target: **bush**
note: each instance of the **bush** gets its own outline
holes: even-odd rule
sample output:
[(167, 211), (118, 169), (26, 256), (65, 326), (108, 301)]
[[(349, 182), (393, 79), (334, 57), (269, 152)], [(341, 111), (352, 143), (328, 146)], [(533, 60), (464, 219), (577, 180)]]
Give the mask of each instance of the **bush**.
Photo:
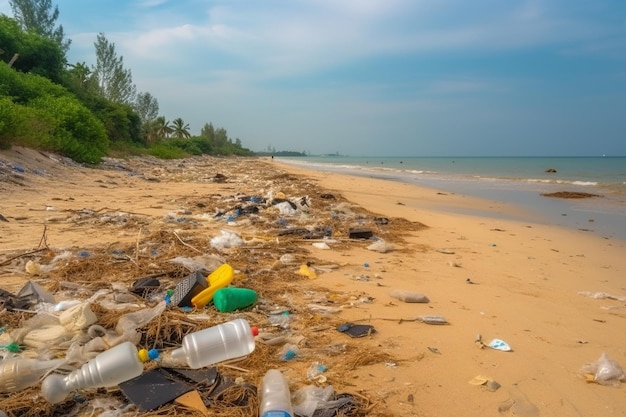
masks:
[(165, 143), (160, 143), (153, 146), (148, 149), (147, 153), (158, 158), (165, 159), (179, 159), (184, 158), (188, 155), (181, 149), (164, 142)]
[(91, 112), (76, 100), (70, 97), (56, 97), (45, 96), (32, 101), (30, 106), (38, 112), (39, 117), (47, 127), (48, 134), (42, 144), (47, 149), (58, 152), (73, 159), (78, 162), (83, 162), (95, 164), (100, 162), (101, 158), (107, 154), (109, 142), (103, 125)]

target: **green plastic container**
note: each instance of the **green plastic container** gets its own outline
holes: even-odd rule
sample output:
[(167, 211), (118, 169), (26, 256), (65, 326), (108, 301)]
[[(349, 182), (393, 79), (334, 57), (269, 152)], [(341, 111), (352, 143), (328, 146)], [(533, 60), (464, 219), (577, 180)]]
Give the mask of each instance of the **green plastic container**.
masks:
[(253, 290), (245, 288), (231, 287), (226, 287), (217, 290), (213, 296), (213, 303), (219, 312), (230, 312), (248, 307), (254, 304), (257, 300), (257, 293)]

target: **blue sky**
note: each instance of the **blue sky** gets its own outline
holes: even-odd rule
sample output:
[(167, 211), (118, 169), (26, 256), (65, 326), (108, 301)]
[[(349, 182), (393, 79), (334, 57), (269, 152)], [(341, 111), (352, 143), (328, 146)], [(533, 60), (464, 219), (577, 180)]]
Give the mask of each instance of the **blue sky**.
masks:
[[(94, 42), (99, 31), (106, 35), (131, 71), (138, 91), (149, 92), (159, 100), (160, 113), (170, 120), (180, 117), (190, 124), (192, 133), (197, 134), (206, 122), (226, 129), (231, 139), (240, 138), (244, 146), (256, 151), (268, 149), (304, 151), (315, 154), (336, 152), (357, 156), (531, 156), (626, 155), (626, 0), (137, 0), (52, 0), (60, 9), (59, 21), (72, 41), (68, 60), (95, 64)], [(0, 13), (11, 14), (8, 0), (0, 0)]]

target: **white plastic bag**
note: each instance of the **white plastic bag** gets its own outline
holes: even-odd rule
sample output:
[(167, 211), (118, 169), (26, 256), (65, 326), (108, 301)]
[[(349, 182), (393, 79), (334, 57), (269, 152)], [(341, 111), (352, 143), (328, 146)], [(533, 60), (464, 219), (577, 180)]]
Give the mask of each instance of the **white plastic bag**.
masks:
[(598, 360), (592, 363), (585, 364), (581, 369), (581, 373), (585, 375), (590, 382), (594, 382), (602, 385), (619, 386), (621, 382), (626, 382), (626, 375), (620, 365), (616, 361), (609, 358), (607, 354), (603, 352)]

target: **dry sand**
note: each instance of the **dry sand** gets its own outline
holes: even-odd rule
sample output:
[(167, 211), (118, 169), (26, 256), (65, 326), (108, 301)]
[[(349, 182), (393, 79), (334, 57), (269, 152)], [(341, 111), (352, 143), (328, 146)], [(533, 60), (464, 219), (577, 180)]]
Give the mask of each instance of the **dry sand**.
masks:
[[(20, 148), (0, 153), (0, 179), (0, 213), (9, 222), (0, 222), (0, 288), (15, 292), (29, 277), (23, 270), (23, 262), (42, 254), (19, 256), (41, 247), (42, 239), (54, 251), (124, 247), (129, 249), (159, 230), (170, 230), (188, 238), (188, 257), (212, 250), (208, 242), (224, 228), (268, 242), (244, 258), (229, 254), (223, 255), (252, 280), (285, 253), (285, 238), (276, 236), (267, 222), (242, 220), (232, 227), (212, 218), (216, 205), (224, 207), (225, 195), (282, 192), (290, 199), (308, 194), (312, 201), (309, 214), (289, 223), (332, 226), (337, 241), (324, 251), (301, 239), (289, 240), (299, 258), (314, 265), (338, 265), (310, 280), (296, 275), (293, 268), (281, 274), (294, 280), (284, 291), (288, 300), (294, 287), (327, 294), (342, 310), (321, 320), (334, 326), (342, 322), (372, 324), (377, 333), (356, 340), (330, 329), (319, 336), (323, 344), (344, 343), (353, 349), (380, 353), (379, 360), (357, 362), (355, 366), (342, 367), (342, 359), (309, 352), (309, 356), (281, 365), (293, 382), (302, 381), (300, 372), (316, 359), (330, 366), (325, 375), (337, 390), (351, 391), (370, 399), (370, 416), (626, 416), (625, 385), (615, 387), (586, 382), (578, 372), (584, 364), (596, 361), (603, 352), (626, 368), (626, 244), (585, 232), (498, 219), (502, 210), (514, 213), (517, 208), (401, 183), (304, 170), (269, 160), (202, 158), (165, 162), (142, 157), (131, 161), (108, 160), (99, 170), (79, 167), (51, 155)], [(383, 254), (366, 248), (371, 242), (347, 240), (348, 227), (367, 227), (395, 248)], [(430, 303), (405, 303), (389, 296), (390, 291), (399, 289), (426, 294)], [(345, 199), (345, 217), (321, 222), (322, 208)], [(476, 346), (477, 334), (486, 342), (498, 337), (513, 347), (511, 353)], [(495, 213), (493, 218), (451, 213), (447, 208), (474, 208)], [(444, 316), (450, 325), (428, 325), (414, 319), (426, 315)], [(479, 375), (500, 384), (497, 390), (468, 382)], [(7, 170), (8, 162), (21, 166), (25, 173)], [(389, 219), (388, 226), (370, 221), (377, 217)], [(323, 201), (319, 189), (338, 200)], [(226, 176), (226, 182), (215, 182), (217, 172)], [(114, 264), (105, 274), (116, 276)], [(193, 227), (179, 219), (194, 219)], [(607, 298), (594, 298), (589, 294), (605, 294)]]

